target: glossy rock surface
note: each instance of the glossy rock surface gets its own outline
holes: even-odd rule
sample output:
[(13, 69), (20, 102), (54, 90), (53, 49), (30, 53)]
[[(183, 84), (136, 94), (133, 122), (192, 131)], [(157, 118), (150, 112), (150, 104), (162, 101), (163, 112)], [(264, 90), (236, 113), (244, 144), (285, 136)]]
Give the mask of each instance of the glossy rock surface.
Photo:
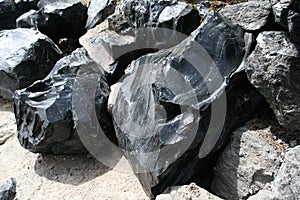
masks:
[(56, 62), (61, 56), (61, 50), (46, 36), (37, 31), (29, 29), (15, 29), (13, 30), (8, 30), (0, 32), (0, 44), (1, 42), (0, 51), (0, 96), (9, 100), (16, 89), (21, 89), (27, 87), (37, 80), (42, 79), (51, 71)]

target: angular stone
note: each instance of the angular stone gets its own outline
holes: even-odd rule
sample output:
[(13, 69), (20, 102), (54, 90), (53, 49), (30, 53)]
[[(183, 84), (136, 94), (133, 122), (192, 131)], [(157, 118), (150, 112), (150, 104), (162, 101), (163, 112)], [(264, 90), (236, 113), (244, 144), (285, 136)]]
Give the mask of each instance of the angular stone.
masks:
[(284, 32), (261, 32), (257, 38), (257, 46), (247, 60), (246, 67), (246, 71), (251, 82), (267, 100), (274, 112), (279, 123), (286, 128), (296, 131), (300, 131), (300, 79), (299, 81), (300, 73), (300, 69), (299, 65), (300, 61), (299, 46), (295, 45)]
[(164, 193), (165, 194), (158, 195), (156, 198), (156, 200), (179, 200), (194, 199), (213, 200), (221, 200), (220, 198), (210, 193), (204, 189), (201, 188), (194, 183), (192, 183), (189, 185), (180, 186), (172, 187), (168, 188)]
[[(117, 138), (120, 146), (149, 197), (153, 197), (163, 192), (166, 187), (178, 184), (186, 184), (203, 167), (215, 152), (222, 147), (227, 140), (229, 133), (248, 120), (265, 111), (269, 107), (263, 98), (248, 81), (244, 73), (237, 73), (243, 68), (239, 68), (246, 53), (247, 46), (244, 42), (244, 33), (241, 28), (230, 23), (217, 13), (212, 12), (190, 38), (171, 49), (163, 50), (156, 53), (144, 56), (131, 63), (125, 75), (112, 111)], [(225, 90), (227, 95), (227, 100), (224, 104)]]
[(271, 0), (273, 12), (275, 17), (275, 21), (281, 25), (287, 30), (288, 30), (291, 36), (291, 37), (295, 42), (300, 43), (300, 4), (298, 0)]
[(285, 156), (284, 162), (281, 166), (275, 179), (271, 184), (271, 189), (275, 197), (275, 199), (295, 199), (299, 198), (300, 194), (300, 171), (299, 167), (300, 163), (300, 146), (296, 146), (296, 147), (289, 149)]
[(113, 13), (116, 5), (116, 1), (114, 0), (91, 0), (91, 2), (89, 6), (87, 14), (88, 14), (88, 18), (86, 24), (86, 28), (89, 29), (93, 28), (97, 25), (104, 21), (109, 15)]
[(188, 35), (191, 32), (199, 25), (200, 21), (200, 17), (198, 11), (194, 9), (189, 5), (183, 2), (180, 2), (176, 0), (143, 0), (139, 1), (131, 0), (122, 0), (119, 4), (114, 14), (108, 18), (109, 24), (109, 28), (118, 32), (125, 31), (130, 28), (155, 27), (160, 27), (167, 28), (181, 32)]
[(214, 169), (214, 179), (211, 188), (215, 194), (225, 199), (244, 199), (251, 195), (255, 194), (266, 186), (266, 184), (271, 182), (275, 177), (280, 166), (281, 159), (278, 152), (274, 149), (272, 144), (268, 143), (262, 139), (265, 138), (270, 137), (267, 129), (268, 125), (264, 125), (260, 128), (256, 128), (255, 125), (260, 124), (255, 121), (244, 126), (238, 129), (233, 133), (232, 140), (226, 148), (219, 158), (216, 166)]
[[(19, 143), (25, 148), (33, 152), (46, 154), (50, 153), (57, 154), (66, 154), (87, 152), (79, 137), (77, 130), (77, 124), (72, 107), (74, 87), (75, 81), (80, 69), (82, 69), (93, 66), (96, 67), (96, 63), (90, 59), (84, 49), (80, 48), (75, 51), (70, 55), (59, 60), (49, 75), (44, 80), (38, 81), (26, 89), (16, 91), (14, 98), (15, 113), (17, 124)], [(101, 125), (105, 126), (103, 131), (113, 135), (112, 123), (109, 119), (108, 114), (102, 112), (102, 107), (106, 107), (105, 103), (109, 93), (109, 88), (105, 80), (104, 76), (100, 74), (101, 78), (97, 92), (96, 104), (98, 105), (98, 113), (102, 118), (98, 121), (103, 122)], [(83, 104), (81, 109), (85, 109), (88, 105)]]
[(271, 6), (270, 2), (266, 1), (249, 1), (251, 2), (240, 3), (238, 4), (225, 6), (220, 12), (222, 14), (226, 17), (231, 21), (241, 26), (247, 31), (256, 31), (262, 29), (266, 24), (271, 11)]
[(0, 191), (0, 199), (3, 200), (13, 200), (15, 199), (16, 191), (16, 180), (13, 178), (11, 178), (7, 180), (6, 183), (1, 186)]
[(37, 23), (38, 16), (39, 17), (38, 13), (40, 13), (37, 11), (32, 9), (32, 10), (29, 11), (23, 14), (16, 19), (16, 27), (29, 28), (35, 27), (33, 28), (38, 29), (36, 22)]
[(16, 89), (21, 89), (27, 87), (37, 80), (42, 79), (51, 71), (56, 62), (61, 56), (61, 52), (57, 46), (46, 36), (37, 31), (29, 29), (15, 29), (13, 30), (8, 30), (0, 32), (0, 44), (1, 42), (0, 51), (0, 96), (7, 99), (11, 99), (11, 96)]
[(16, 23), (15, 20), (22, 14), (30, 10), (31, 9), (36, 9), (37, 7), (37, 0), (1, 0), (0, 3), (0, 31), (6, 29), (12, 29), (16, 27)]
[(82, 4), (79, 0), (73, 1), (66, 0), (60, 1), (45, 0), (41, 0), (38, 4), (39, 10), (35, 13), (30, 13), (24, 16), (20, 19), (18, 19), (18, 27), (24, 27), (32, 26), (48, 36), (56, 42), (59, 38), (78, 38), (84, 34), (86, 30), (85, 25), (87, 18), (87, 7)]

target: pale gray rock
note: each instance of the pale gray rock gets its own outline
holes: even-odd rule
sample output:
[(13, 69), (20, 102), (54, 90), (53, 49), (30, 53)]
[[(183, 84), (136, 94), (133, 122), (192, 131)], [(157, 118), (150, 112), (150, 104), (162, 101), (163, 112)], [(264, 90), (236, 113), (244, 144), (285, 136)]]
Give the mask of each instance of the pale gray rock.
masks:
[(157, 200), (185, 200), (189, 199), (198, 200), (196, 199), (203, 200), (220, 200), (222, 199), (210, 193), (206, 190), (198, 186), (194, 183), (190, 183), (192, 184), (180, 186), (176, 186), (165, 189), (167, 190), (162, 194), (157, 196), (156, 199)]
[(299, 199), (300, 195), (300, 167), (299, 169), (300, 163), (300, 146), (296, 146), (296, 147), (289, 149), (285, 155), (284, 161), (280, 168), (276, 177), (272, 183), (271, 184), (271, 189), (276, 199), (288, 199), (295, 200)]
[(249, 1), (251, 2), (247, 2), (231, 5), (226, 6), (219, 12), (222, 14), (226, 17), (231, 21), (241, 26), (247, 31), (255, 31), (259, 30), (265, 26), (266, 24), (271, 11), (271, 5), (269, 1)]
[(90, 29), (94, 27), (98, 24), (104, 21), (109, 15), (113, 13), (116, 5), (116, 0), (91, 0), (87, 13), (88, 15), (86, 26), (87, 29)]
[(47, 36), (35, 30), (18, 28), (19, 29), (0, 31), (0, 36), (0, 96), (6, 99), (10, 100), (12, 95), (15, 90), (27, 87), (37, 80), (42, 79), (51, 71), (56, 62), (61, 56), (61, 51)]
[(226, 148), (219, 158), (216, 166), (214, 169), (214, 179), (211, 188), (216, 195), (226, 199), (244, 199), (251, 195), (255, 194), (266, 186), (266, 184), (271, 182), (275, 177), (280, 166), (281, 159), (277, 153), (273, 148), (274, 147), (261, 139), (260, 140), (259, 134), (265, 135), (264, 131), (260, 130), (252, 129), (251, 126), (246, 125), (246, 126), (238, 129), (233, 133), (232, 140)]
[(273, 110), (280, 124), (286, 128), (296, 131), (300, 131), (300, 78), (300, 70), (299, 66), (300, 60), (299, 47), (291, 41), (287, 34), (283, 32), (261, 32), (257, 38), (257, 45), (255, 49), (249, 57), (246, 63), (246, 70), (249, 79), (254, 86), (263, 94)]
[(264, 190), (260, 190), (257, 194), (251, 196), (246, 200), (275, 200), (275, 198), (273, 192), (269, 190), (263, 189)]

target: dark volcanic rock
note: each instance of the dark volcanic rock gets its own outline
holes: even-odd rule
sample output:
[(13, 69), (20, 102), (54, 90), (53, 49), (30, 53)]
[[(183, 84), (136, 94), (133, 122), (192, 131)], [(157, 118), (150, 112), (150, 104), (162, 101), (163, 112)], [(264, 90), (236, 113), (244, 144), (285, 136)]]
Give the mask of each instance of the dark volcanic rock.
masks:
[(264, 99), (248, 81), (244, 72), (237, 73), (245, 55), (246, 46), (244, 42), (244, 33), (241, 28), (230, 23), (217, 13), (211, 13), (199, 28), (192, 34), (194, 38), (189, 38), (173, 48), (161, 51), (157, 53), (144, 56), (133, 62), (127, 70), (115, 102), (112, 112), (119, 144), (148, 195), (153, 197), (163, 192), (166, 187), (178, 184), (185, 184), (198, 173), (215, 152), (223, 146), (227, 139), (229, 133), (251, 118), (264, 112), (268, 106)]
[(245, 30), (250, 31), (255, 31), (259, 30), (266, 25), (269, 16), (271, 11), (271, 5), (269, 1), (251, 1), (249, 2), (241, 3), (233, 5), (229, 5), (223, 8), (220, 12), (222, 14), (226, 17), (231, 21), (243, 27)]
[(0, 200), (13, 200), (15, 198), (16, 192), (16, 180), (13, 178), (9, 178), (11, 179), (7, 180), (5, 184), (1, 186), (0, 191)]
[(22, 14), (30, 10), (30, 9), (34, 9), (37, 8), (37, 4), (38, 0), (0, 0), (0, 30), (8, 29), (12, 29), (16, 27), (16, 23), (15, 20)]
[(18, 21), (18, 26), (21, 27), (26, 26), (24, 27), (32, 26), (36, 28), (40, 31), (48, 36), (52, 39), (56, 41), (60, 38), (78, 38), (86, 32), (85, 25), (87, 18), (87, 8), (79, 0), (75, 1), (67, 0), (60, 1), (52, 0), (41, 0), (38, 4), (39, 11), (30, 13), (21, 17)]
[[(14, 105), (17, 124), (18, 136), (19, 141), (23, 147), (33, 152), (61, 154), (78, 153), (86, 151), (78, 135), (75, 117), (72, 108), (72, 98), (74, 90), (74, 85), (80, 69), (92, 66), (97, 66), (95, 62), (88, 58), (85, 50), (82, 48), (75, 51), (70, 55), (59, 60), (49, 75), (44, 80), (38, 81), (26, 89), (17, 91), (14, 96)], [(101, 76), (97, 93), (97, 97), (100, 101), (95, 100), (99, 108), (106, 107), (101, 105), (106, 102), (109, 88), (103, 76)], [(112, 122), (107, 119), (105, 114), (101, 114), (106, 127), (112, 126)], [(85, 109), (88, 105), (83, 102), (80, 108)], [(101, 109), (98, 111), (101, 113)]]
[(200, 17), (198, 11), (194, 9), (189, 5), (183, 2), (180, 2), (176, 0), (143, 0), (139, 1), (131, 0), (122, 0), (119, 4), (114, 15), (109, 17), (109, 28), (118, 32), (125, 31), (129, 28), (156, 27), (160, 27), (167, 28), (181, 32), (185, 34), (189, 34), (192, 31), (199, 25), (200, 21)]
[[(104, 22), (93, 29), (90, 29), (80, 40), (81, 45), (85, 47), (92, 58), (97, 62), (102, 65), (105, 70), (110, 74), (109, 79), (110, 84), (116, 83), (124, 73), (125, 69), (132, 61), (145, 54), (154, 52), (160, 49), (170, 48), (183, 40), (187, 36), (183, 34), (189, 34), (200, 24), (200, 17), (198, 12), (186, 3), (174, 1), (160, 1), (154, 0), (148, 1), (144, 0), (142, 1), (124, 0), (119, 3), (114, 14)], [(162, 29), (153, 31), (156, 27), (160, 27)], [(175, 31), (184, 32), (179, 34)]]
[(292, 38), (295, 42), (300, 43), (300, 4), (298, 0), (271, 0), (273, 11), (275, 17), (275, 21), (281, 25), (287, 30), (288, 30)]
[(91, 0), (90, 7), (89, 5), (88, 12), (88, 17), (86, 25), (87, 30), (88, 29), (90, 29), (94, 27), (104, 21), (109, 15), (113, 13), (116, 5), (116, 1), (114, 0)]
[(7, 99), (11, 99), (11, 96), (16, 89), (21, 89), (27, 87), (37, 80), (42, 79), (51, 71), (56, 62), (61, 57), (61, 52), (57, 46), (46, 36), (37, 31), (29, 29), (15, 29), (13, 30), (8, 30), (0, 32), (0, 78), (0, 96)]
[(283, 32), (263, 32), (257, 36), (257, 45), (255, 49), (248, 59), (246, 66), (246, 71), (251, 82), (267, 100), (274, 112), (280, 124), (286, 128), (296, 131), (300, 131), (300, 79), (299, 81), (300, 71), (299, 65), (300, 61), (299, 53), (300, 51), (298, 46), (292, 43), (287, 34)]

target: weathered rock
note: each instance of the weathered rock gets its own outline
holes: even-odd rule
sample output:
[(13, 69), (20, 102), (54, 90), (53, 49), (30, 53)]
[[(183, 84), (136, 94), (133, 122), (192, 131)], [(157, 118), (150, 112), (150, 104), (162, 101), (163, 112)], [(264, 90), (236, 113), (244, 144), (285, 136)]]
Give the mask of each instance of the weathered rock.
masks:
[(261, 32), (257, 38), (257, 45), (255, 49), (249, 57), (246, 64), (246, 70), (249, 79), (254, 86), (263, 94), (273, 110), (280, 124), (286, 128), (296, 131), (300, 129), (300, 79), (299, 81), (300, 73), (300, 69), (299, 65), (300, 61), (299, 46), (295, 45), (284, 32)]
[(275, 198), (273, 194), (270, 190), (262, 189), (264, 190), (260, 190), (257, 194), (251, 196), (246, 200), (275, 200)]
[[(193, 37), (186, 40), (173, 48), (144, 56), (133, 62), (127, 71), (112, 111), (118, 142), (125, 155), (148, 195), (153, 197), (163, 192), (166, 187), (178, 184), (185, 184), (203, 167), (213, 154), (217, 150), (227, 141), (228, 133), (256, 115), (261, 113), (268, 107), (263, 98), (248, 81), (243, 73), (236, 74), (245, 54), (244, 34), (240, 27), (234, 26), (217, 13), (212, 12), (193, 34)], [(223, 101), (226, 89), (227, 103)], [(223, 108), (227, 105), (227, 111)]]
[(194, 183), (192, 183), (189, 185), (180, 186), (172, 187), (168, 188), (164, 193), (165, 194), (158, 195), (156, 198), (156, 200), (181, 200), (192, 199), (215, 200), (221, 200), (220, 198), (210, 193), (204, 189), (201, 188)]
[(223, 8), (220, 12), (222, 14), (226, 17), (231, 21), (241, 26), (247, 31), (256, 31), (262, 29), (266, 24), (271, 11), (271, 5), (269, 1), (251, 1), (249, 2), (241, 3), (233, 5), (229, 5)]
[(88, 20), (87, 18), (86, 28), (89, 29), (93, 28), (94, 27), (104, 21), (109, 15), (113, 13), (116, 5), (116, 1), (114, 0), (91, 0), (90, 6), (89, 6), (87, 14), (88, 14)]
[[(211, 188), (215, 194), (225, 199), (244, 199), (264, 188), (266, 184), (271, 182), (275, 177), (280, 166), (280, 158), (277, 151), (273, 149), (273, 144), (269, 144), (262, 139), (268, 135), (268, 129), (257, 129), (249, 124), (244, 127), (237, 129), (233, 134), (231, 143), (226, 148), (219, 158), (216, 166), (214, 170), (214, 179)], [(257, 123), (253, 122), (254, 126)]]
[(24, 88), (30, 85), (35, 81), (44, 78), (52, 69), (54, 65), (61, 55), (61, 52), (57, 46), (46, 36), (37, 31), (29, 29), (15, 29), (13, 30), (8, 30), (0, 32), (0, 44), (1, 42), (0, 51), (0, 96), (7, 99), (11, 99), (11, 96), (15, 90)]
[(300, 4), (298, 0), (271, 0), (273, 12), (275, 17), (275, 21), (281, 25), (287, 30), (288, 30), (291, 36), (291, 37), (295, 42), (300, 43)]
[(292, 148), (286, 153), (284, 161), (280, 168), (276, 177), (272, 183), (271, 184), (271, 189), (275, 197), (275, 199), (298, 199), (300, 195), (300, 168), (299, 170), (300, 162), (300, 146), (295, 146), (297, 147)]
[[(89, 58), (85, 50), (82, 48), (75, 51), (70, 55), (59, 60), (49, 75), (44, 80), (38, 81), (26, 89), (16, 91), (14, 98), (15, 115), (16, 117), (19, 141), (23, 147), (33, 152), (61, 154), (78, 153), (86, 151), (80, 139), (76, 129), (77, 128), (74, 114), (72, 109), (74, 85), (79, 70), (92, 66), (97, 66), (96, 63)], [(105, 126), (103, 131), (113, 131), (112, 124), (106, 114), (101, 112), (104, 106), (106, 110), (106, 100), (109, 93), (108, 90), (109, 88), (105, 81), (105, 79), (102, 74), (97, 92), (96, 104), (98, 105), (98, 112), (102, 118), (101, 119)], [(86, 102), (83, 102), (81, 106), (84, 108)]]
[(160, 27), (172, 29), (183, 33), (188, 34), (194, 30), (198, 26), (200, 22), (200, 17), (198, 11), (194, 9), (189, 5), (183, 2), (180, 2), (176, 0), (143, 0), (139, 1), (131, 0), (124, 0), (119, 3), (114, 14), (108, 18), (109, 24), (109, 28), (118, 32), (125, 31), (130, 28), (155, 27)]
[(60, 38), (78, 38), (85, 33), (85, 25), (87, 18), (87, 7), (82, 4), (79, 0), (74, 1), (66, 0), (61, 1), (51, 0), (41, 0), (38, 4), (39, 11), (30, 13), (18, 19), (18, 27), (26, 27), (31, 26), (36, 28), (40, 31), (48, 36), (52, 39), (56, 41)]
[(30, 10), (30, 9), (34, 9), (37, 8), (37, 0), (1, 0), (0, 3), (0, 30), (8, 29), (12, 29), (16, 27), (16, 23), (15, 20), (22, 14)]
[(3, 200), (13, 200), (15, 198), (16, 192), (16, 180), (14, 178), (10, 178), (5, 184), (1, 186), (0, 191), (0, 199)]

